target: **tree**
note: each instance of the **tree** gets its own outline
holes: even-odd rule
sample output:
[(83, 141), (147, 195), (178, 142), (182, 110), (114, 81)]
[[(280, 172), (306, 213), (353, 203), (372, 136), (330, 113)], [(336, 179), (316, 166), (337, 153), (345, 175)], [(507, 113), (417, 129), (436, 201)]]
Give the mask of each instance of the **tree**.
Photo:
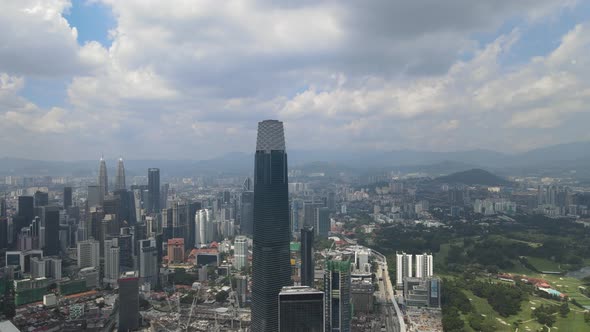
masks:
[(570, 310), (569, 306), (567, 302), (564, 302), (560, 307), (559, 312), (561, 316), (565, 318), (569, 314)]
[(221, 303), (226, 301), (229, 295), (226, 291), (220, 290), (215, 296), (215, 301)]

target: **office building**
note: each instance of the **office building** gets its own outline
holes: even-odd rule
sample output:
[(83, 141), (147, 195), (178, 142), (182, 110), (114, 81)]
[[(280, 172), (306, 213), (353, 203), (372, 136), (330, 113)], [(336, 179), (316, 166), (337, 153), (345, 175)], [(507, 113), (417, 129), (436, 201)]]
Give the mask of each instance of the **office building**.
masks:
[(258, 131), (255, 158), (254, 185), (253, 257), (252, 314), (251, 326), (253, 330), (262, 332), (278, 330), (278, 295), (283, 287), (291, 285), (290, 244), (288, 182), (287, 153), (286, 153), (283, 123), (275, 120), (266, 120), (258, 124)]
[(118, 162), (115, 185), (115, 190), (122, 190), (126, 189), (125, 172), (124, 164), (122, 158), (119, 158)]
[(94, 185), (89, 185), (87, 189), (87, 204), (88, 208), (96, 207), (98, 206), (102, 206), (103, 201), (103, 197), (101, 195), (101, 190), (100, 186)]
[(158, 251), (156, 247), (156, 239), (152, 238), (150, 239), (142, 240), (140, 241), (139, 264), (139, 276), (142, 283), (150, 283), (152, 287), (156, 286), (158, 278), (159, 267), (158, 262)]
[(209, 209), (201, 209), (196, 212), (195, 217), (195, 247), (200, 248), (207, 245), (213, 241), (216, 237), (216, 229), (213, 218), (213, 212)]
[(148, 195), (149, 193), (148, 201), (149, 205), (148, 206), (148, 213), (160, 213), (160, 172), (159, 168), (148, 168)]
[(117, 285), (118, 279), (120, 275), (120, 250), (118, 246), (117, 238), (106, 240), (104, 242), (105, 259), (104, 264), (104, 277), (103, 281), (105, 284), (109, 284), (113, 287)]
[(300, 247), (301, 255), (301, 285), (305, 286), (314, 287), (314, 252), (313, 248), (314, 238), (314, 228), (310, 226), (306, 226), (301, 229), (301, 249)]
[(303, 286), (284, 287), (279, 294), (279, 332), (324, 332), (324, 318), (323, 314), (324, 304), (324, 293), (310, 287)]
[(415, 278), (427, 278), (433, 276), (433, 256), (430, 254), (423, 253), (425, 254), (415, 256), (416, 263)]
[(316, 224), (315, 222), (316, 235), (322, 238), (327, 238), (331, 223), (330, 218), (330, 210), (326, 207), (320, 207), (316, 209)]
[(174, 202), (172, 205), (172, 236), (175, 238), (180, 238), (184, 239), (184, 243), (187, 244), (189, 243), (189, 215), (189, 207), (186, 203)]
[(368, 313), (373, 312), (374, 302), (374, 296), (375, 288), (373, 284), (370, 279), (366, 279), (362, 280), (356, 280), (351, 283), (351, 300), (353, 309), (355, 314), (364, 313)]
[(99, 287), (100, 285), (100, 268), (98, 267), (85, 267), (87, 268), (82, 268), (78, 273), (79, 278), (86, 281), (86, 287), (89, 289), (94, 289)]
[(188, 239), (187, 248), (193, 248), (197, 245), (196, 238), (196, 212), (200, 210), (203, 205), (199, 202), (192, 202), (188, 204), (188, 216), (187, 214), (188, 222)]
[(134, 269), (133, 250), (134, 246), (133, 245), (133, 239), (131, 234), (129, 228), (125, 227), (120, 229), (120, 233), (117, 237), (118, 244), (120, 252), (120, 265), (121, 271), (128, 271)]
[(139, 277), (136, 271), (133, 271), (122, 274), (118, 281), (119, 287), (119, 295), (118, 299), (119, 303), (119, 312), (118, 331), (124, 332), (138, 329), (140, 321), (139, 308)]
[(49, 195), (47, 192), (37, 191), (36, 191), (34, 195), (34, 206), (37, 207), (43, 207), (48, 205), (49, 203)]
[(0, 250), (4, 250), (8, 249), (9, 239), (9, 235), (10, 237), (9, 231), (8, 218), (4, 216), (0, 216)]
[(248, 266), (248, 238), (244, 236), (236, 236), (234, 244), (234, 269), (240, 270)]
[(404, 278), (404, 288), (403, 290), (404, 302), (407, 306), (416, 307), (428, 307), (439, 308), (441, 304), (441, 280), (435, 277), (423, 278), (412, 278)]
[(184, 243), (184, 239), (180, 238), (175, 238), (168, 240), (167, 244), (168, 252), (168, 264), (183, 263), (184, 261), (184, 256), (185, 250)]
[(73, 205), (72, 192), (72, 187), (64, 187), (63, 196), (63, 206), (66, 211), (67, 211), (67, 209)]
[(351, 278), (350, 274), (351, 268), (351, 262), (347, 260), (328, 259), (326, 262), (324, 278), (325, 309), (324, 311), (325, 317), (326, 331), (351, 332), (351, 327), (352, 312), (351, 303)]
[(44, 249), (45, 254), (51, 256), (59, 254), (60, 250), (59, 234), (60, 230), (60, 214), (58, 208), (44, 208), (45, 239), (44, 244), (45, 244)]
[(99, 242), (93, 239), (82, 241), (77, 243), (77, 256), (78, 268), (95, 267), (99, 267), (100, 259), (100, 246)]
[(98, 185), (99, 189), (100, 197), (102, 200), (108, 193), (108, 180), (106, 163), (103, 157), (101, 156), (99, 167)]
[(253, 230), (253, 219), (254, 191), (245, 191), (241, 193), (240, 221), (240, 233), (246, 235), (251, 235)]

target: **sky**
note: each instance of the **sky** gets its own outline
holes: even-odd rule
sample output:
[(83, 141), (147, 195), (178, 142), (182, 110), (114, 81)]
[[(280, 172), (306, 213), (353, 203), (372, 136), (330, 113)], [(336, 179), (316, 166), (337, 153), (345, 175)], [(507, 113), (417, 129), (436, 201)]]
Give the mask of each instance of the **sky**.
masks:
[(266, 119), (279, 119), (285, 123), (287, 149), (316, 150), (387, 151), (405, 149), (444, 151), (479, 149), (514, 152), (563, 143), (590, 140), (590, 2), (581, 0), (452, 0), (286, 1), (254, 0), (0, 0), (0, 156), (53, 160), (97, 159), (102, 153), (108, 158), (123, 156), (128, 159), (210, 159), (233, 151), (254, 152), (257, 122)]

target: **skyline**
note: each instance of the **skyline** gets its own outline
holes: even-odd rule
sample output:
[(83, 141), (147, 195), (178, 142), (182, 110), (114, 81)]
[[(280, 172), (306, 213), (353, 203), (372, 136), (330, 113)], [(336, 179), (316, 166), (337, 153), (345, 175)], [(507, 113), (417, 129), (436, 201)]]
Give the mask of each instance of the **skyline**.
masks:
[(2, 5), (0, 40), (6, 47), (0, 55), (0, 155), (45, 160), (94, 160), (103, 150), (128, 159), (210, 159), (231, 152), (248, 152), (255, 142), (257, 122), (272, 117), (284, 122), (291, 150), (394, 150), (459, 151), (479, 149), (513, 152), (562, 143), (590, 140), (584, 124), (590, 119), (586, 106), (589, 100), (588, 63), (590, 5), (581, 1), (498, 1), (493, 4), (458, 0), (439, 7), (436, 2), (427, 3), (378, 2), (362, 8), (338, 2), (295, 2), (280, 7), (264, 1), (218, 4), (203, 2), (182, 3), (130, 1), (80, 1), (54, 0), (41, 3), (33, 1), (10, 1)]

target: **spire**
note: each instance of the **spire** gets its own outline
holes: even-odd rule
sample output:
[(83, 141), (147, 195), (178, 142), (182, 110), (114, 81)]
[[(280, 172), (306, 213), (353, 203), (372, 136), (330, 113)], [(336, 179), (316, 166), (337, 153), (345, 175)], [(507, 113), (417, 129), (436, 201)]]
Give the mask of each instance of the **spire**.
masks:
[(102, 154), (101, 157), (99, 165), (99, 172), (98, 183), (100, 191), (101, 198), (104, 198), (108, 193), (108, 181), (106, 163)]
[(115, 187), (117, 191), (118, 190), (126, 189), (125, 176), (125, 171), (124, 166), (123, 159), (121, 156), (118, 161), (118, 165), (117, 170)]

